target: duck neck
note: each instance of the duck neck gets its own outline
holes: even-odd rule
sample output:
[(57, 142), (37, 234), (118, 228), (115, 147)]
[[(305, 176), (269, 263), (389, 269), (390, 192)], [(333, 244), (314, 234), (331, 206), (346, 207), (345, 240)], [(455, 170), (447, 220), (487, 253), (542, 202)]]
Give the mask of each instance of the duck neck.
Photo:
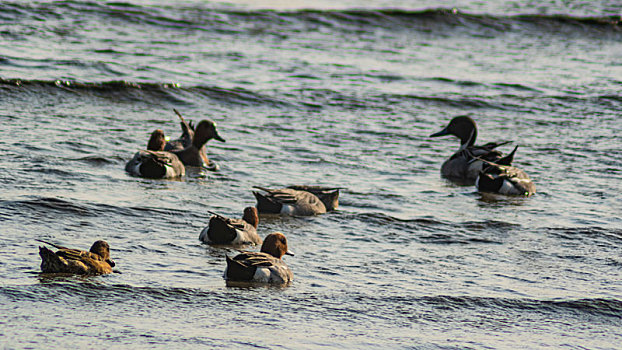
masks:
[(471, 130), (463, 135), (460, 136), (461, 144), (461, 149), (465, 149), (474, 145), (477, 137), (477, 130), (476, 128), (472, 128)]

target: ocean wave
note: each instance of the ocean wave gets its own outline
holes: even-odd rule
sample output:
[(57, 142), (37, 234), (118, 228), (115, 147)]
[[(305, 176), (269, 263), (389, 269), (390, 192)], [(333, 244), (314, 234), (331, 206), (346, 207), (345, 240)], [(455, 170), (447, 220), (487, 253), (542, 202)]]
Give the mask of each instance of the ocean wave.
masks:
[(281, 36), (290, 33), (314, 31), (324, 28), (346, 31), (373, 31), (379, 27), (393, 30), (402, 29), (430, 32), (463, 29), (478, 35), (491, 35), (523, 30), (567, 35), (573, 33), (580, 35), (588, 33), (609, 33), (622, 34), (622, 22), (619, 15), (607, 15), (596, 17), (582, 17), (566, 14), (536, 14), (496, 15), (465, 13), (458, 10), (441, 8), (417, 10), (401, 9), (302, 10), (282, 11), (272, 10), (244, 10), (232, 8), (216, 8), (198, 5), (174, 7), (168, 6), (144, 6), (120, 2), (103, 3), (99, 2), (63, 1), (48, 3), (26, 4), (4, 1), (2, 18), (4, 22), (40, 21), (48, 19), (58, 20), (77, 19), (93, 16), (105, 22), (117, 22), (170, 29), (213, 31), (222, 34), (265, 34)]
[(0, 78), (0, 91), (4, 90), (7, 93), (19, 93), (21, 89), (30, 92), (39, 92), (46, 94), (53, 92), (62, 92), (79, 95), (86, 95), (108, 99), (118, 102), (126, 102), (131, 103), (143, 101), (167, 101), (173, 104), (182, 105), (189, 103), (184, 95), (189, 93), (194, 97), (209, 98), (216, 101), (239, 105), (255, 105), (292, 106), (291, 102), (275, 98), (256, 92), (242, 88), (227, 88), (215, 86), (196, 86), (184, 87), (176, 83), (161, 83), (118, 81), (94, 82), (81, 82), (66, 80), (38, 80), (4, 79)]
[(96, 217), (102, 215), (134, 217), (168, 217), (191, 216), (191, 212), (186, 210), (169, 208), (159, 208), (143, 206), (137, 207), (128, 207), (116, 206), (100, 203), (94, 203), (75, 200), (51, 197), (34, 197), (29, 199), (0, 201), (0, 208), (6, 208), (18, 215), (26, 215), (30, 213), (50, 214), (49, 213), (68, 215), (72, 217), (76, 216), (83, 217)]
[[(253, 295), (238, 294), (233, 301), (226, 291), (208, 290), (197, 288), (132, 286), (125, 284), (112, 284), (106, 283), (107, 276), (99, 278), (88, 278), (77, 276), (57, 276), (46, 274), (39, 275), (40, 284), (23, 286), (0, 286), (0, 295), (16, 300), (40, 301), (44, 300), (65, 303), (72, 303), (72, 299), (95, 298), (101, 302), (114, 304), (120, 300), (128, 301), (137, 300), (147, 304), (169, 302), (191, 305), (217, 304), (223, 302), (242, 305), (253, 301)], [(570, 314), (574, 317), (588, 315), (606, 319), (622, 320), (622, 301), (612, 298), (590, 298), (559, 300), (545, 300), (525, 298), (509, 298), (466, 296), (432, 295), (428, 296), (382, 296), (353, 293), (340, 297), (343, 305), (352, 305), (352, 299), (364, 300), (364, 305), (375, 305), (379, 314), (387, 307), (414, 308), (420, 310), (427, 307), (438, 308), (455, 312), (464, 312), (468, 310), (478, 312), (490, 312), (508, 315), (512, 313)], [(326, 301), (306, 297), (290, 296), (289, 299), (297, 305), (322, 305)], [(417, 313), (412, 317), (418, 317)]]

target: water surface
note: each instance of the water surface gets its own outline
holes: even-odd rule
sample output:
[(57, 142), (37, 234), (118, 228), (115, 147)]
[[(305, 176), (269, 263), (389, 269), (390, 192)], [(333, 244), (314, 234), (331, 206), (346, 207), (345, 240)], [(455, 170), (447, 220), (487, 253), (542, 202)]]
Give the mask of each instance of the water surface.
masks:
[[(614, 349), (621, 343), (622, 154), (620, 112), (622, 108), (622, 32), (619, 4), (613, 1), (582, 2), (459, 1), (446, 6), (420, 1), (340, 1), (322, 2), (238, 1), (227, 3), (170, 0), (111, 2), (65, 1), (0, 1), (0, 234), (0, 340), (4, 347), (167, 347), (355, 348), (374, 347), (437, 349), (472, 348), (571, 348)], [(208, 210), (240, 217), (243, 207), (254, 204), (253, 185), (278, 186), (304, 183), (343, 187), (339, 211), (311, 218), (261, 217), (260, 236), (277, 230), (285, 233), (296, 256), (284, 258), (296, 276), (293, 285), (283, 288), (227, 288), (222, 278), (224, 256), (236, 250), (211, 248), (197, 241), (200, 230), (208, 223)], [(457, 139), (429, 139), (455, 115), (469, 115), (478, 122), (480, 143), (507, 140), (520, 146), (514, 164), (528, 171), (539, 191), (532, 198), (511, 198), (478, 194), (473, 187), (458, 186), (439, 177), (440, 164), (458, 148)], [(156, 127), (175, 137), (180, 132), (173, 108), (196, 122), (207, 117), (216, 121), (226, 143), (208, 143), (208, 155), (222, 166), (217, 174), (192, 169), (178, 182), (132, 178), (122, 168)], [(108, 240), (120, 274), (88, 278), (78, 277), (52, 278), (40, 275), (36, 237), (85, 250), (97, 239)]]

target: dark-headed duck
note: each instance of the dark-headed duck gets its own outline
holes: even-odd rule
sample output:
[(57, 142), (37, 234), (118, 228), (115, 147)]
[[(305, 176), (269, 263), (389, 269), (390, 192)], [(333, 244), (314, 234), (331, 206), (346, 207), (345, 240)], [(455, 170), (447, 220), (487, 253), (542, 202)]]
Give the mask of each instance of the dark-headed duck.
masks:
[(41, 267), (42, 272), (47, 273), (65, 273), (87, 275), (91, 275), (108, 274), (113, 272), (112, 268), (116, 265), (111, 258), (108, 243), (102, 240), (97, 241), (93, 244), (88, 252), (76, 249), (71, 249), (56, 245), (52, 243), (41, 240), (37, 241), (53, 246), (59, 250), (55, 252), (44, 246), (39, 246), (39, 254), (42, 260)]
[(502, 153), (494, 149), (510, 142), (490, 143), (480, 146), (476, 146), (475, 143), (477, 136), (477, 128), (475, 123), (469, 116), (459, 116), (452, 119), (448, 125), (442, 130), (429, 136), (436, 137), (448, 135), (454, 135), (460, 139), (460, 149), (442, 164), (441, 171), (442, 176), (450, 179), (472, 184), (483, 168), (485, 161), (501, 163), (505, 165), (510, 165), (512, 158), (502, 158)]
[(202, 120), (195, 128), (191, 144), (183, 149), (173, 150), (171, 152), (177, 155), (183, 164), (187, 166), (192, 166), (203, 167), (209, 170), (215, 171), (219, 168), (217, 164), (209, 160), (205, 154), (204, 147), (207, 142), (212, 139), (215, 139), (222, 142), (226, 141), (219, 135), (214, 122), (209, 120)]
[(295, 255), (288, 250), (287, 240), (283, 234), (279, 232), (268, 234), (264, 240), (260, 252), (243, 252), (232, 258), (226, 256), (227, 267), (224, 272), (224, 277), (226, 281), (243, 282), (256, 282), (261, 283), (284, 284), (291, 282), (293, 279), (293, 273), (281, 258), (286, 254)]
[(132, 175), (147, 178), (175, 178), (185, 175), (185, 167), (179, 158), (173, 153), (163, 151), (166, 142), (163, 130), (157, 129), (152, 133), (147, 146), (147, 150), (139, 150), (127, 164), (126, 162), (125, 170)]
[(257, 228), (259, 221), (258, 212), (256, 208), (252, 207), (246, 207), (242, 219), (234, 219), (225, 217), (214, 213), (209, 222), (208, 226), (203, 229), (198, 239), (209, 244), (225, 244), (229, 245), (256, 244), (261, 244), (262, 240), (257, 233)]
[(269, 189), (257, 186), (253, 187), (266, 192), (263, 193), (252, 191), (257, 200), (256, 206), (260, 213), (266, 213), (283, 214), (295, 216), (308, 216), (326, 213), (327, 211), (326, 206), (319, 197), (312, 193), (307, 191), (293, 189), (289, 188), (277, 189)]

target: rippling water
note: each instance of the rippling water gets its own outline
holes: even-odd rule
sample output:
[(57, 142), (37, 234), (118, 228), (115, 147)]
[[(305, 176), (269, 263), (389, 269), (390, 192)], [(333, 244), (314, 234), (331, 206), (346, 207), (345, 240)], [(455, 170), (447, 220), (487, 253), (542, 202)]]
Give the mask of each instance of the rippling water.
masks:
[[(206, 346), (288, 348), (336, 347), (349, 348), (375, 347), (431, 349), (479, 348), (618, 348), (622, 340), (622, 153), (620, 113), (622, 109), (622, 11), (618, 1), (458, 1), (443, 9), (428, 1), (317, 1), (310, 8), (305, 2), (243, 1), (224, 3), (167, 0), (114, 2), (56, 1), (0, 1), (0, 232), (0, 343), (4, 347), (181, 347)], [(212, 248), (197, 241), (210, 210), (237, 217), (253, 201), (252, 185), (279, 186), (304, 183), (343, 187), (339, 211), (310, 218), (261, 217), (259, 232), (284, 231), (296, 256), (285, 258), (295, 275), (294, 284), (285, 288), (226, 288), (222, 276), (225, 255), (236, 251)], [(539, 191), (531, 199), (479, 195), (473, 187), (457, 186), (439, 177), (440, 163), (457, 149), (457, 139), (428, 139), (455, 115), (469, 115), (478, 122), (480, 143), (507, 139), (520, 146), (514, 163), (529, 172)], [(174, 136), (180, 133), (173, 107), (192, 120), (214, 119), (227, 143), (208, 143), (208, 154), (222, 166), (216, 174), (193, 169), (179, 182), (131, 178), (123, 170), (125, 163), (157, 127)], [(107, 239), (121, 275), (51, 278), (40, 275), (36, 237), (85, 250), (97, 239)]]

